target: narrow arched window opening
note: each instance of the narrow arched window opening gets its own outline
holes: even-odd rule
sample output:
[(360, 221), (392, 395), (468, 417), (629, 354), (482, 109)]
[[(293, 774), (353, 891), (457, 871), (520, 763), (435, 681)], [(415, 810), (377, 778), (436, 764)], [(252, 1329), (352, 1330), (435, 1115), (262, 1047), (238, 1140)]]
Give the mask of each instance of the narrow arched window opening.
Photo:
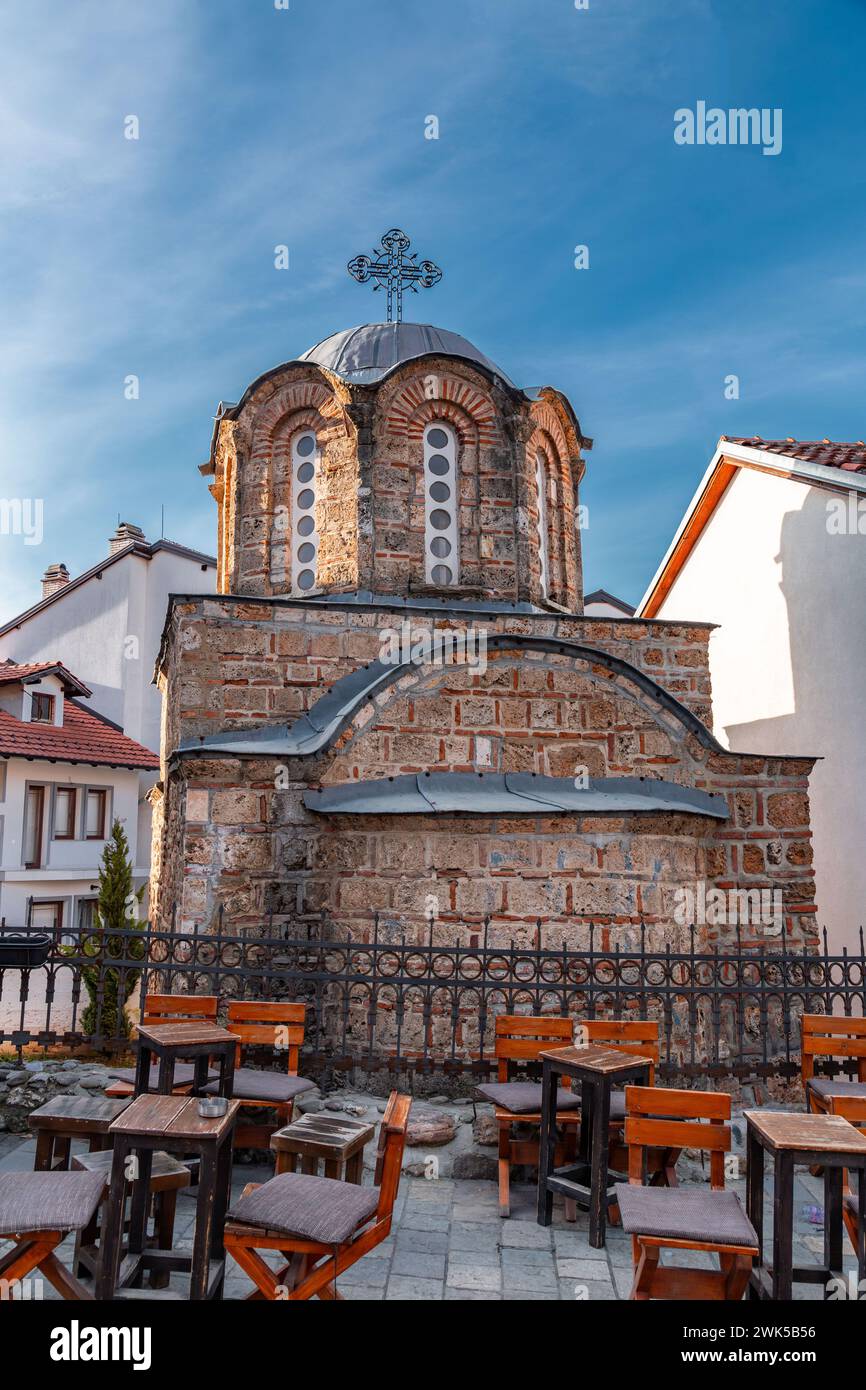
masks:
[(318, 497), (320, 452), (315, 434), (309, 430), (296, 435), (292, 443), (291, 460), (292, 485), (291, 494), (291, 576), (292, 592), (303, 594), (314, 589), (318, 582), (317, 566), (319, 545), (319, 536), (316, 524), (316, 505)]
[(457, 474), (457, 442), (454, 430), (444, 422), (435, 421), (426, 427), (424, 435), (425, 549), (425, 582), (441, 587), (453, 586), (459, 583), (458, 485)]
[(547, 497), (549, 477), (549, 466), (547, 457), (541, 449), (536, 454), (537, 531), (537, 546), (539, 558), (541, 595), (548, 598), (550, 579), (550, 566), (548, 536), (548, 512)]

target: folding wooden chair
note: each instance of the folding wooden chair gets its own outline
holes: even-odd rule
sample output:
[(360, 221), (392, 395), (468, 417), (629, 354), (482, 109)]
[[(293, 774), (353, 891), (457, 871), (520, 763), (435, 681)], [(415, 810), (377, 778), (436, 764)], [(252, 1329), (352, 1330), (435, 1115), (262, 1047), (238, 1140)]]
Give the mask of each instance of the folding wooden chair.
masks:
[[(805, 1014), (801, 1018), (801, 1075), (806, 1098), (807, 1110), (814, 1112), (830, 1112), (830, 1099), (835, 1096), (866, 1098), (866, 1018), (860, 1018)], [(858, 1080), (843, 1079), (815, 1075), (815, 1062), (818, 1057), (838, 1059), (856, 1059)]]
[[(145, 997), (141, 1021), (143, 1025), (187, 1021), (216, 1023), (219, 998), (213, 995), (165, 994), (148, 993)], [(105, 1095), (113, 1097), (129, 1097), (134, 1095), (135, 1066), (110, 1069), (109, 1074), (112, 1084), (106, 1088)], [(174, 1070), (176, 1092), (181, 1092), (191, 1087), (194, 1079), (194, 1065), (189, 1063), (177, 1063)]]
[(0, 1261), (0, 1301), (14, 1297), (16, 1289), (28, 1275), (38, 1269), (65, 1300), (90, 1300), (94, 1296), (57, 1258), (55, 1250), (69, 1234), (88, 1228), (101, 1201), (104, 1188), (104, 1176), (99, 1173), (60, 1171), (34, 1171), (0, 1174), (0, 1243), (10, 1239), (14, 1246)]
[[(399, 1183), (411, 1097), (392, 1092), (381, 1123), (374, 1186), (368, 1187), (335, 1179), (296, 1173), (282, 1173), (262, 1185), (249, 1184), (229, 1213), (225, 1228), (225, 1249), (257, 1285), (248, 1298), (274, 1300), (341, 1299), (334, 1282), (339, 1275), (388, 1236)], [(287, 1261), (276, 1272), (260, 1257), (259, 1250), (278, 1251)]]
[[(830, 1113), (840, 1115), (866, 1134), (866, 1097), (842, 1096), (831, 1096), (830, 1101)], [(858, 1251), (858, 1229), (860, 1217), (858, 1197), (850, 1187), (847, 1170), (845, 1170), (843, 1181), (843, 1220), (855, 1253)]]
[[(730, 1148), (731, 1098), (726, 1094), (631, 1086), (626, 1088), (625, 1136), (629, 1153), (629, 1184), (617, 1184), (617, 1196), (624, 1230), (632, 1236), (635, 1274), (631, 1298), (740, 1300), (747, 1286), (754, 1258), (758, 1256), (758, 1238), (736, 1194), (725, 1190), (725, 1154)], [(710, 1152), (710, 1190), (668, 1189), (645, 1186), (647, 1149), (680, 1149), (688, 1147)], [(702, 1250), (718, 1255), (719, 1271), (660, 1264), (663, 1250)]]
[[(294, 1102), (297, 1097), (315, 1087), (315, 1083), (298, 1076), (299, 1053), (304, 1037), (305, 1004), (301, 1003), (262, 1001), (235, 1001), (228, 1004), (226, 1028), (239, 1038), (233, 1084), (233, 1097), (243, 1102), (243, 1107), (264, 1108), (275, 1112), (275, 1121), (265, 1124), (238, 1124), (235, 1133), (235, 1148), (268, 1148), (271, 1134), (291, 1121)], [(286, 1055), (286, 1071), (278, 1072), (241, 1066), (244, 1047), (267, 1046)], [(219, 1082), (214, 1081), (205, 1086), (204, 1093), (218, 1094)]]
[[(497, 1080), (477, 1087), (478, 1095), (494, 1104), (498, 1136), (499, 1203), (501, 1217), (510, 1216), (510, 1169), (515, 1163), (537, 1166), (539, 1158), (538, 1138), (515, 1136), (515, 1126), (540, 1126), (542, 1084), (532, 1076), (541, 1051), (572, 1045), (574, 1030), (573, 1019), (560, 1017), (499, 1015), (495, 1021), (494, 1054), (497, 1060)], [(557, 1121), (569, 1129), (562, 1145), (557, 1147), (555, 1162), (558, 1166), (575, 1155), (581, 1096), (570, 1087), (570, 1080), (566, 1077), (566, 1084), (560, 1087), (557, 1100)], [(575, 1204), (567, 1202), (568, 1219), (575, 1219)]]

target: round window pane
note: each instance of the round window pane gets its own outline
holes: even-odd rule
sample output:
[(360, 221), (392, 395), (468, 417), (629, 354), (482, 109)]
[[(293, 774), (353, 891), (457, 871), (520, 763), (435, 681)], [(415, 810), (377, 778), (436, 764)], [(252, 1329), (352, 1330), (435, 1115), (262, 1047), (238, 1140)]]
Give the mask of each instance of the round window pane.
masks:
[(448, 445), (449, 439), (447, 434), (442, 428), (434, 427), (427, 432), (427, 440), (431, 447), (438, 449), (444, 448)]
[(300, 518), (297, 524), (297, 531), (299, 535), (304, 536), (312, 534), (315, 528), (314, 518), (308, 515)]
[(315, 581), (315, 577), (314, 572), (310, 569), (305, 569), (299, 574), (297, 582), (298, 588), (302, 591), (306, 591), (314, 587)]
[(440, 454), (432, 455), (428, 462), (428, 469), (435, 475), (441, 477), (448, 473), (450, 466), (449, 460), (444, 456)]
[(303, 484), (313, 480), (315, 469), (313, 462), (305, 462), (298, 467), (297, 474), (298, 482)]
[(297, 440), (296, 450), (297, 454), (302, 457), (309, 457), (313, 452), (315, 448), (315, 437), (312, 435), (306, 435)]
[(298, 496), (297, 502), (299, 507), (304, 510), (308, 510), (315, 503), (315, 495), (312, 489), (306, 488)]
[(447, 529), (451, 523), (451, 518), (449, 512), (439, 509), (433, 511), (430, 517), (431, 524), (435, 530), (441, 531)]
[(433, 500), (439, 502), (444, 502), (448, 501), (451, 495), (451, 489), (445, 482), (437, 481), (430, 486), (430, 495)]
[(315, 559), (316, 551), (316, 546), (309, 542), (305, 542), (298, 548), (298, 560), (303, 564), (309, 564)]
[(432, 571), (432, 579), (435, 584), (444, 585), (450, 584), (452, 580), (452, 571), (448, 565), (436, 565)]
[(430, 546), (431, 553), (437, 558), (445, 558), (451, 554), (451, 544), (444, 536), (437, 536), (432, 539)]

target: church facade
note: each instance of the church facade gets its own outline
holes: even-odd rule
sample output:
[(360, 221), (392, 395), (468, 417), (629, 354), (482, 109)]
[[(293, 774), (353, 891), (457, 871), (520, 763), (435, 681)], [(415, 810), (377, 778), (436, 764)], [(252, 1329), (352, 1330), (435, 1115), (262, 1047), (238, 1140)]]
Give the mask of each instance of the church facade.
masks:
[(463, 337), (426, 325), (388, 322), (340, 333), (253, 381), (238, 404), (220, 409), (205, 472), (218, 507), (218, 594), (172, 597), (156, 669), (164, 704), (161, 779), (156, 791), (152, 904), (157, 924), (168, 922), (256, 934), (271, 913), (277, 925), (315, 922), (364, 940), (378, 914), (380, 933), (421, 934), (432, 917), (437, 940), (469, 940), (488, 921), (491, 942), (530, 942), (541, 919), (546, 944), (582, 948), (594, 923), (597, 941), (629, 948), (644, 924), (650, 946), (682, 945), (693, 922), (704, 944), (779, 938), (808, 944), (817, 932), (807, 788), (812, 759), (728, 752), (714, 739), (708, 653), (711, 624), (583, 616), (580, 486), (590, 445), (566, 397), (550, 386), (528, 395)]

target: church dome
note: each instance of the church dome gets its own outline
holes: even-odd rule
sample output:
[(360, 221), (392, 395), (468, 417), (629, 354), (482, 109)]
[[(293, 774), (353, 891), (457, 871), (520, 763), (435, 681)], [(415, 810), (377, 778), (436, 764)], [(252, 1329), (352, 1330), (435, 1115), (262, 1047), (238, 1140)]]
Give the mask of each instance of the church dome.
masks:
[(464, 359), (480, 366), (487, 372), (500, 378), (515, 390), (514, 385), (502, 371), (475, 346), (459, 334), (430, 325), (401, 322), (390, 322), (364, 325), (332, 334), (302, 354), (298, 360), (312, 362), (357, 385), (376, 384), (398, 366), (428, 354), (441, 354)]

